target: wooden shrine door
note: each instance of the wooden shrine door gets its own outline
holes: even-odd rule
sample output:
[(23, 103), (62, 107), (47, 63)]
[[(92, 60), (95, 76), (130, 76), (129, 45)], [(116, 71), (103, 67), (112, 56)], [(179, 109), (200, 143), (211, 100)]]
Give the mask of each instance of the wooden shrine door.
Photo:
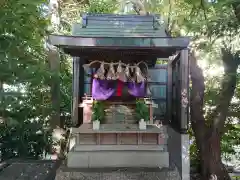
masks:
[(166, 104), (167, 98), (167, 65), (165, 64), (162, 65), (156, 64), (155, 67), (149, 69), (148, 72), (149, 77), (150, 75), (150, 80), (148, 81), (149, 91), (150, 89), (150, 94), (154, 103), (156, 104), (156, 107), (153, 108), (153, 114), (154, 120), (161, 120), (163, 123), (166, 122), (167, 118)]
[(168, 99), (167, 103), (168, 111), (168, 117), (170, 125), (179, 132), (182, 133), (186, 133), (188, 129), (189, 123), (189, 113), (190, 115), (189, 106), (189, 68), (188, 49), (186, 49), (181, 51), (177, 57), (175, 57), (175, 59), (170, 61), (168, 65)]

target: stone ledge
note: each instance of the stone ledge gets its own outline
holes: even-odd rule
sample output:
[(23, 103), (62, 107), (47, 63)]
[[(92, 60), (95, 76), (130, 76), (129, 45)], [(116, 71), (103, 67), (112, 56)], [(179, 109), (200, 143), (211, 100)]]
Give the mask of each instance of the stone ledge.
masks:
[(80, 127), (76, 128), (71, 128), (71, 133), (74, 134), (82, 134), (101, 133), (154, 133), (163, 134), (167, 135), (167, 127), (165, 126), (159, 127), (155, 125), (151, 124), (152, 125), (147, 125), (147, 129), (145, 130), (140, 130), (138, 126), (138, 124), (101, 124), (99, 130), (93, 130), (92, 128), (92, 124), (82, 124)]
[(166, 145), (77, 145), (74, 147), (74, 151), (77, 152), (86, 152), (105, 151), (157, 151), (159, 152), (164, 151), (168, 148), (167, 147)]
[(85, 169), (70, 169), (60, 168), (57, 173), (55, 180), (67, 180), (71, 179), (72, 180), (161, 180), (159, 179), (166, 180), (181, 180), (180, 176), (176, 168), (172, 169), (168, 168), (119, 168), (105, 168), (95, 169), (91, 168)]

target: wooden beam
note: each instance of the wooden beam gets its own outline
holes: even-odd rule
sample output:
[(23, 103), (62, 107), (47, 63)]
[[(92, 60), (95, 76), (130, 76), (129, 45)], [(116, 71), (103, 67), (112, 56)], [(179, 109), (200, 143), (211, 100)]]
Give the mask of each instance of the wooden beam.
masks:
[(183, 133), (187, 131), (188, 130), (189, 116), (189, 78), (189, 64), (188, 53), (189, 53), (188, 49), (185, 49), (181, 51), (180, 58), (180, 80), (181, 86), (180, 84), (181, 94), (181, 119), (181, 132)]

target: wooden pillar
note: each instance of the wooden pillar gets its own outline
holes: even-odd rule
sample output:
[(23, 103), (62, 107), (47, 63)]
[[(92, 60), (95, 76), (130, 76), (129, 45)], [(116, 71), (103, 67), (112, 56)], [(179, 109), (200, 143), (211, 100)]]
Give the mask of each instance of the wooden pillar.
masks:
[[(79, 93), (78, 104), (79, 105), (83, 102), (83, 98), (85, 95), (84, 96), (85, 90), (85, 74), (84, 70), (83, 65), (85, 62), (85, 60), (81, 58), (79, 58), (79, 77), (78, 75), (79, 83)], [(83, 108), (81, 108), (78, 106), (78, 125), (84, 124), (83, 123)]]
[(155, 123), (153, 121), (153, 109), (152, 102), (153, 102), (152, 99), (149, 105), (149, 113), (150, 117), (149, 115), (150, 119), (149, 123), (151, 124)]
[(171, 123), (172, 121), (172, 84), (173, 86), (172, 79), (172, 63), (170, 62), (168, 63), (167, 72), (167, 103), (166, 105), (167, 109), (167, 113), (168, 123)]
[(188, 49), (185, 49), (181, 51), (180, 58), (180, 80), (181, 98), (181, 106), (180, 115), (181, 123), (180, 121), (181, 132), (185, 134), (188, 129), (189, 117), (189, 80), (189, 68)]
[(79, 114), (78, 110), (79, 104), (79, 59), (78, 57), (74, 57), (73, 60), (73, 82), (72, 80), (73, 84), (73, 94), (72, 111), (72, 125), (75, 126), (78, 124), (78, 120)]
[(84, 60), (83, 60), (78, 57), (74, 57), (73, 60), (73, 93), (72, 112), (72, 122), (73, 126), (77, 126), (83, 123), (83, 109), (78, 106), (82, 103), (82, 98), (84, 95), (84, 70), (82, 66), (84, 64)]

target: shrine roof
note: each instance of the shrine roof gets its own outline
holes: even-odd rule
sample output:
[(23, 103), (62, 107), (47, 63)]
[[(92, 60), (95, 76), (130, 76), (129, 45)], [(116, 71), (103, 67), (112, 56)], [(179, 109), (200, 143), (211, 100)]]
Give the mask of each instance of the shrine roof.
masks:
[(63, 48), (65, 52), (73, 56), (79, 56), (85, 53), (90, 54), (92, 50), (100, 52), (112, 50), (113, 51), (130, 51), (136, 54), (138, 50), (147, 51), (146, 54), (153, 53), (157, 56), (165, 54), (165, 58), (173, 54), (177, 51), (188, 47), (190, 39), (189, 37), (182, 37), (174, 38), (167, 35), (165, 25), (161, 19), (161, 17), (157, 15), (125, 15), (103, 14), (86, 14), (82, 16), (82, 20), (81, 24), (74, 24), (72, 28), (72, 36), (50, 35), (49, 39), (52, 45)]
[(165, 30), (165, 25), (161, 19), (161, 17), (157, 15), (145, 15), (147, 16), (139, 15), (127, 15), (107, 14), (84, 14), (82, 17), (82, 24), (73, 24), (73, 35), (79, 36), (90, 37), (167, 37), (167, 34)]

